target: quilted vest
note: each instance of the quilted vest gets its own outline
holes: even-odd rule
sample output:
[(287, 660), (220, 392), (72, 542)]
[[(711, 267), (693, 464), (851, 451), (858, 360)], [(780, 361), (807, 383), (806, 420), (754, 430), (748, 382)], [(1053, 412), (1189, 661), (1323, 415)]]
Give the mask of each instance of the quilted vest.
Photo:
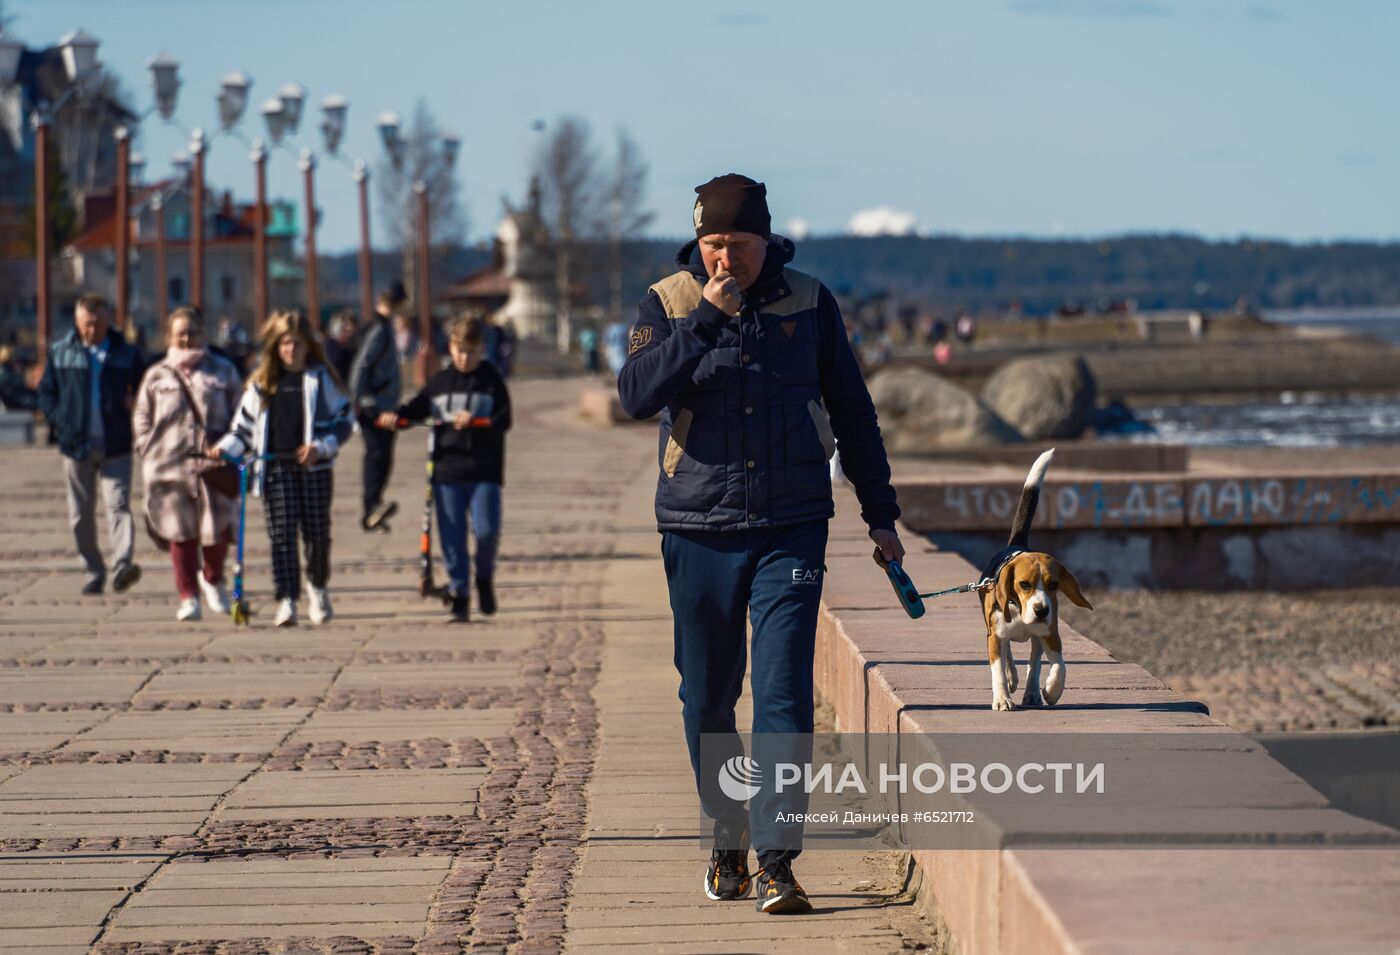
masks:
[[(662, 412), (658, 449), (657, 520), (661, 530), (731, 530), (792, 524), (834, 515), (828, 464), (836, 445), (822, 400), (819, 369), (818, 280), (795, 270), (785, 268), (780, 276), (750, 290), (743, 311), (723, 327), (714, 348), (703, 357), (690, 382)], [(651, 286), (670, 320), (685, 318), (701, 303), (703, 286), (695, 274), (683, 270)]]

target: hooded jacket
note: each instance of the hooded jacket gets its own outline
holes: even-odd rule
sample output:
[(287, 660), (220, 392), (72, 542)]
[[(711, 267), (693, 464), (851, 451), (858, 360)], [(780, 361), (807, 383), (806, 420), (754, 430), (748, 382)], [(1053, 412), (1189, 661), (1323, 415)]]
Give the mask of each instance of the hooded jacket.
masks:
[(702, 264), (690, 261), (699, 242), (684, 244), (676, 258), (680, 271), (651, 287), (642, 302), (618, 385), (623, 411), (639, 421), (660, 413), (656, 515), (659, 530), (737, 530), (787, 525), (834, 516), (828, 460), (839, 448), (842, 467), (858, 493), (864, 521), (872, 528), (892, 529), (899, 512), (875, 412), (833, 296), (818, 280), (787, 267), (796, 250), (789, 239), (773, 236), (758, 280), (745, 292), (740, 316), (728, 316), (702, 297), (708, 277)]

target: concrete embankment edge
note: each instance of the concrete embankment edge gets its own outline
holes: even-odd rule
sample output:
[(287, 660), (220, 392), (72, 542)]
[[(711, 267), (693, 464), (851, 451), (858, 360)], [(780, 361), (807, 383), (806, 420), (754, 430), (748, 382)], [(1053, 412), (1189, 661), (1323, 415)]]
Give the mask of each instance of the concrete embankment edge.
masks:
[[(1400, 847), (1394, 831), (1332, 809), (1321, 795), (1250, 742), (1136, 665), (1119, 662), (1093, 642), (1066, 627), (1063, 631), (1070, 686), (1058, 707), (991, 712), (984, 629), (976, 599), (965, 595), (933, 601), (922, 620), (909, 620), (897, 606), (885, 577), (870, 562), (870, 544), (853, 493), (841, 487), (828, 552), (823, 612), (817, 637), (815, 683), (834, 709), (838, 730), (919, 736), (946, 733), (1068, 732), (1139, 735), (1145, 756), (1171, 739), (1224, 752), (1222, 768), (1192, 787), (1193, 818), (1201, 820), (1200, 838), (1174, 830), (1190, 846), (1163, 848), (1100, 841), (1094, 848), (1012, 848), (1014, 823), (1002, 824), (1000, 849), (914, 850), (922, 904), (949, 932), (952, 950), (960, 952), (1373, 952), (1391, 955), (1400, 937), (1400, 914), (1388, 901), (1400, 896)], [(904, 528), (900, 532), (912, 550), (906, 565), (926, 591), (951, 587), (973, 578), (976, 569), (956, 555), (934, 551)], [(1263, 834), (1279, 843), (1269, 848), (1246, 847), (1231, 838), (1257, 839)]]

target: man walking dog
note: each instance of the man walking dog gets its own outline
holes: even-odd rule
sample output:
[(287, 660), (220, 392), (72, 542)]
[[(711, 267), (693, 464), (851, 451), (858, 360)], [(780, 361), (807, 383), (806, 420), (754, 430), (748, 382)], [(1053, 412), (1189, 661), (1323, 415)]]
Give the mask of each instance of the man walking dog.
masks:
[[(813, 655), (829, 521), (834, 512), (828, 461), (839, 446), (844, 471), (855, 487), (879, 563), (904, 556), (894, 528), (899, 512), (875, 412), (832, 294), (814, 278), (785, 267), (795, 254), (792, 242), (771, 233), (765, 184), (731, 173), (698, 187), (693, 211), (696, 239), (680, 248), (677, 273), (653, 285), (641, 303), (618, 385), (622, 408), (636, 420), (661, 415), (657, 516), (674, 620), (674, 640), (686, 737), (702, 807), (714, 824), (714, 845), (704, 887), (710, 899), (742, 899), (757, 882), (757, 908), (769, 913), (810, 911), (811, 906), (790, 865), (800, 851), (801, 825), (775, 823), (777, 800), (766, 790), (751, 800), (752, 818), (700, 770), (701, 733), (742, 755), (734, 714), (746, 666), (746, 616), (752, 624), (752, 676), (755, 746), (763, 734), (810, 734), (813, 729)], [(747, 863), (751, 844), (761, 866), (752, 880)]]

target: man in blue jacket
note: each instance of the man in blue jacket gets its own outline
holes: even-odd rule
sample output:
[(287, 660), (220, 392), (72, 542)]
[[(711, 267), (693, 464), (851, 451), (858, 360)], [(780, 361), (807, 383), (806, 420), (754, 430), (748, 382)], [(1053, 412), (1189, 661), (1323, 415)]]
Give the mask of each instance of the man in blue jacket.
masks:
[[(791, 862), (800, 853), (801, 825), (774, 823), (782, 799), (766, 789), (751, 799), (752, 817), (701, 766), (701, 735), (705, 734), (707, 768), (743, 753), (734, 718), (746, 665), (746, 618), (752, 622), (753, 745), (761, 750), (766, 734), (811, 734), (813, 727), (813, 657), (829, 520), (834, 514), (828, 461), (839, 446), (844, 473), (853, 483), (880, 562), (904, 557), (894, 526), (899, 513), (875, 413), (832, 294), (814, 278), (785, 267), (795, 254), (792, 242), (772, 234), (764, 184), (732, 173), (699, 186), (693, 211), (696, 236), (676, 256), (680, 271), (651, 287), (641, 304), (619, 380), (621, 407), (636, 420), (661, 415), (655, 506), (674, 619), (675, 662), (680, 674), (684, 725), (702, 808), (714, 822), (714, 845), (704, 887), (710, 899), (744, 899), (755, 881), (760, 912), (809, 912), (811, 903), (792, 873)], [(747, 860), (752, 843), (761, 867), (751, 880)]]
[(107, 571), (97, 541), (95, 510), (98, 483), (102, 488), (113, 555), (113, 590), (123, 592), (139, 580), (142, 569), (133, 561), (134, 533), (129, 504), (131, 476), (131, 412), (145, 366), (140, 352), (110, 326), (110, 307), (103, 296), (86, 293), (76, 304), (74, 330), (50, 347), (38, 394), (39, 405), (57, 439), (64, 461), (70, 521), (86, 572), (83, 594), (102, 594)]

